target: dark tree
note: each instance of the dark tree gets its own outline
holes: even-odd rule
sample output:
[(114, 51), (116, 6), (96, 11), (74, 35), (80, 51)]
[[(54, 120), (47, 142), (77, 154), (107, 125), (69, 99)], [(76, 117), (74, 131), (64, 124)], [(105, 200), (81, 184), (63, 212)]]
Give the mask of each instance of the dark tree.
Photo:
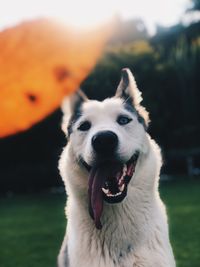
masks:
[(191, 0), (192, 7), (187, 10), (190, 11), (200, 10), (200, 0)]

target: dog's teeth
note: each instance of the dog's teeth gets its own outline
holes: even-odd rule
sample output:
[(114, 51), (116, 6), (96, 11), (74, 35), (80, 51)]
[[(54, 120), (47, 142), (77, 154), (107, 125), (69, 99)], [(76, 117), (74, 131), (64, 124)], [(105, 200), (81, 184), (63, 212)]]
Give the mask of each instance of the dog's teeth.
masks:
[(122, 192), (124, 189), (125, 188), (125, 184), (123, 184), (120, 188), (119, 186), (119, 190)]
[(102, 191), (107, 195), (109, 193), (109, 189), (102, 188)]
[(126, 163), (125, 165), (124, 163), (123, 172), (123, 176), (125, 176), (127, 169)]
[(118, 183), (118, 186), (122, 186), (120, 185), (124, 183), (124, 177), (121, 177)]
[(118, 192), (118, 193), (111, 195), (111, 197), (115, 197), (121, 194), (121, 192)]
[(109, 197), (114, 197), (118, 196), (122, 194), (122, 192), (119, 192), (115, 194), (113, 194), (109, 192), (110, 193), (105, 194)]

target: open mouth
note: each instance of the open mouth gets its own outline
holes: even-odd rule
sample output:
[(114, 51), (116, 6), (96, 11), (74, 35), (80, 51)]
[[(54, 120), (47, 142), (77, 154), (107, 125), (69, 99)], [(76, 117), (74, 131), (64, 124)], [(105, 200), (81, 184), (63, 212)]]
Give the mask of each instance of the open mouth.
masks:
[(101, 229), (102, 225), (101, 224), (100, 219), (103, 209), (103, 201), (110, 203), (118, 203), (122, 201), (126, 197), (128, 184), (134, 174), (137, 161), (139, 154), (137, 151), (131, 158), (128, 162), (124, 163), (115, 160), (111, 160), (101, 161), (93, 165), (95, 166), (90, 166), (83, 160), (80, 161), (89, 172), (88, 192), (89, 202), (89, 212), (94, 221), (97, 228)]

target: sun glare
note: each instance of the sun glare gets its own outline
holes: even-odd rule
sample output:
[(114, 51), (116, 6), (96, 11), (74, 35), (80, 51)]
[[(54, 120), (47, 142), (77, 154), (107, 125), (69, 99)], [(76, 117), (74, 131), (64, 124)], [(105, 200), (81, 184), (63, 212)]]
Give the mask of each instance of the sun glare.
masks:
[(134, 0), (125, 0), (121, 1), (109, 0), (96, 1), (92, 0), (83, 0), (85, 1), (75, 0), (71, 1), (65, 0), (36, 0), (32, 1), (24, 0), (7, 0), (0, 6), (0, 29), (7, 27), (25, 20), (41, 17), (51, 17), (59, 19), (74, 27), (83, 28), (93, 27), (111, 20), (116, 15), (118, 15), (125, 19), (129, 19), (135, 17), (143, 19), (148, 29), (152, 32), (156, 24), (167, 26), (177, 22), (181, 16), (189, 2), (189, 0), (170, 0), (166, 1), (158, 0), (153, 0), (149, 1), (143, 0), (138, 1)]

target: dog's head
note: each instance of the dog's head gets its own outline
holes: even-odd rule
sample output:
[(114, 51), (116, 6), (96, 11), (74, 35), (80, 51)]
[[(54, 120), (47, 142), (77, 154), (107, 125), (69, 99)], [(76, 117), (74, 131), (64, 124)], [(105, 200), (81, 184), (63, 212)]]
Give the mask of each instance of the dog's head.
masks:
[(106, 99), (101, 102), (93, 100), (89, 100), (77, 94), (64, 102), (64, 111), (63, 128), (67, 135), (68, 141), (68, 145), (78, 167), (88, 173), (87, 179), (80, 177), (77, 179), (84, 179), (88, 189), (89, 199), (89, 210), (92, 217), (95, 221), (97, 228), (101, 228), (100, 219), (104, 201), (111, 203), (116, 203), (120, 202), (126, 197), (128, 184), (133, 176), (139, 155), (145, 151), (145, 145), (146, 129), (148, 125), (148, 115), (144, 108), (140, 105), (142, 99), (141, 94), (137, 87), (133, 76), (129, 69), (123, 69), (120, 83), (116, 91), (116, 95), (112, 98)]

